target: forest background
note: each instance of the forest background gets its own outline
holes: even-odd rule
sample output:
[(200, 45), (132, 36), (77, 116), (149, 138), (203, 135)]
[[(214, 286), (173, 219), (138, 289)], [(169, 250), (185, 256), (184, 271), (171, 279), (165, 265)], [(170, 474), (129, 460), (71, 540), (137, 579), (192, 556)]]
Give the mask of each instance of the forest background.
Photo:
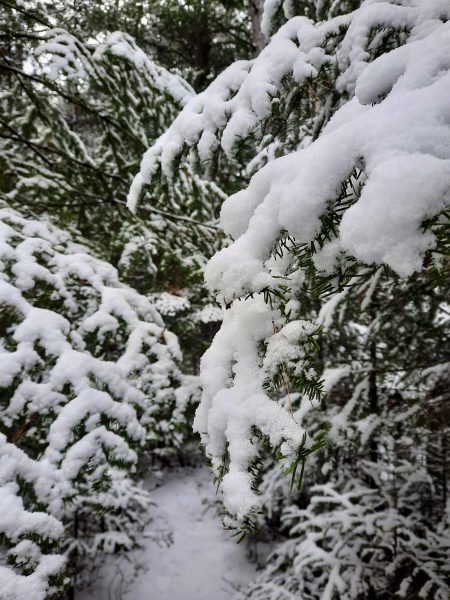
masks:
[(0, 480), (1, 532), (0, 595), (1, 600), (69, 598), (94, 578), (98, 565), (139, 545), (143, 525), (149, 517), (152, 497), (141, 484), (153, 470), (196, 461), (205, 452), (223, 501), (223, 523), (243, 544), (265, 535), (275, 548), (255, 581), (235, 597), (258, 599), (448, 599), (449, 521), (449, 246), (450, 119), (445, 99), (449, 88), (450, 6), (442, 0), (146, 1), (0, 1)]

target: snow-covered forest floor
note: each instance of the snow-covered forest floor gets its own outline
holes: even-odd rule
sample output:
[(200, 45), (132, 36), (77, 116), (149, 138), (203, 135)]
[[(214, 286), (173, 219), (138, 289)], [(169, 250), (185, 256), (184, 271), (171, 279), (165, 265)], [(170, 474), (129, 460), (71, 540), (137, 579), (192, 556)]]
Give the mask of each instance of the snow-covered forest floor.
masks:
[[(89, 589), (77, 594), (76, 600), (224, 600), (231, 597), (239, 586), (246, 583), (255, 575), (256, 566), (248, 560), (244, 544), (238, 545), (221, 526), (216, 495), (210, 472), (204, 467), (186, 467), (162, 473), (156, 488), (154, 474), (148, 486), (152, 490), (152, 498), (155, 503), (152, 519), (142, 534), (142, 549), (133, 553), (132, 560), (125, 556), (117, 564), (109, 563), (99, 574), (96, 584)], [(139, 572), (133, 576), (133, 561), (139, 564)]]

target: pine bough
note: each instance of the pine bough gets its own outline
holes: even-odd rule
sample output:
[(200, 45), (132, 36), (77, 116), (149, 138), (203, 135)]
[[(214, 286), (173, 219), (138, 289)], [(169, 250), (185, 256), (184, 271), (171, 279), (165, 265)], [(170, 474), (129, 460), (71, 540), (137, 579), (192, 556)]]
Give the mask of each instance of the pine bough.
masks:
[[(215, 255), (206, 267), (206, 282), (228, 308), (222, 328), (202, 361), (203, 398), (194, 421), (217, 475), (223, 481), (224, 501), (234, 523), (241, 524), (260, 504), (254, 489), (258, 446), (265, 440), (278, 449), (288, 470), (315, 444), (289, 410), (266, 394), (275, 366), (282, 380), (287, 360), (298, 352), (304, 376), (300, 389), (314, 395), (320, 379), (310, 358), (315, 332), (304, 328), (298, 317), (302, 289), (311, 283), (312, 271), (320, 293), (344, 292), (346, 285), (365, 285), (382, 264), (392, 278), (409, 277), (428, 265), (440, 270), (448, 236), (447, 213), (450, 185), (450, 109), (450, 6), (446, 0), (366, 0), (357, 10), (317, 22), (294, 16), (283, 25), (256, 59), (232, 64), (205, 91), (189, 100), (174, 123), (145, 154), (127, 201), (134, 211), (144, 191), (159, 173), (170, 179), (175, 176), (174, 164), (186, 153), (192, 163), (209, 163), (220, 151), (229, 157), (248, 139), (254, 140), (255, 172), (248, 187), (228, 198), (222, 206), (221, 227), (235, 241)], [(272, 338), (282, 335), (284, 343), (276, 345)], [(266, 369), (270, 349), (270, 369)]]

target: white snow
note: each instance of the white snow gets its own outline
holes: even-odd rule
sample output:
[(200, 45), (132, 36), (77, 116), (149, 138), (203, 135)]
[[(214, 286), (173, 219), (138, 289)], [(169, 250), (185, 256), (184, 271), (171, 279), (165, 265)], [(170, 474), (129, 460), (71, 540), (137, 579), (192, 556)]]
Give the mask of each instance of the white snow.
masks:
[[(224, 452), (228, 451), (230, 462), (229, 469), (223, 479), (224, 503), (237, 522), (260, 503), (252, 488), (252, 478), (248, 470), (251, 463), (258, 455), (259, 447), (252, 433), (254, 426), (266, 436), (274, 447), (280, 445), (287, 466), (293, 462), (299, 448), (303, 442), (304, 431), (291, 413), (267, 395), (264, 386), (267, 375), (261, 367), (260, 344), (274, 336), (274, 330), (282, 329), (278, 311), (272, 311), (261, 297), (235, 302), (232, 307), (225, 312), (222, 326), (202, 359), (201, 368), (201, 380), (203, 388), (202, 401), (196, 412), (193, 429), (199, 433), (216, 474), (220, 473)], [(274, 350), (267, 368), (272, 370), (278, 360), (283, 360), (284, 356), (276, 358)], [(293, 331), (288, 329), (287, 335), (300, 334), (299, 328), (293, 325)], [(287, 339), (280, 332), (279, 340)], [(301, 334), (307, 333), (302, 329)]]
[(223, 320), (224, 310), (213, 304), (208, 304), (198, 311), (193, 315), (194, 320), (201, 323), (205, 323), (220, 322)]
[(216, 496), (210, 473), (206, 468), (185, 468), (165, 474), (160, 486), (151, 492), (152, 500), (156, 503), (154, 518), (143, 532), (143, 549), (135, 552), (142, 569), (136, 579), (132, 580), (132, 571), (125, 556), (116, 566), (110, 564), (102, 570), (94, 587), (76, 594), (76, 600), (108, 600), (120, 591), (122, 600), (226, 600), (231, 597), (238, 586), (247, 583), (255, 574), (255, 567), (247, 559), (244, 545), (238, 545), (222, 527), (217, 513)]
[(190, 307), (190, 303), (189, 299), (183, 296), (172, 294), (168, 292), (162, 292), (160, 293), (151, 295), (151, 299), (159, 313), (164, 317), (168, 316), (172, 317), (181, 312), (188, 310)]

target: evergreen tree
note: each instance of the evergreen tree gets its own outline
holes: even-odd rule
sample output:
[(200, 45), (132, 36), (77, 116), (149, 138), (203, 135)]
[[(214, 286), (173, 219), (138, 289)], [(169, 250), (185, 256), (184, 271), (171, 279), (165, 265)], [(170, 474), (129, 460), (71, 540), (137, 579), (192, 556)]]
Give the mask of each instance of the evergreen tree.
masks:
[(201, 328), (197, 317), (204, 308), (211, 305), (211, 297), (202, 287), (202, 270), (206, 261), (221, 244), (216, 227), (216, 208), (223, 195), (218, 187), (199, 178), (187, 164), (179, 167), (176, 185), (161, 183), (152, 187), (148, 197), (150, 201), (138, 215), (132, 215), (124, 205), (133, 174), (138, 169), (140, 157), (145, 148), (159, 137), (180, 109), (193, 94), (192, 88), (180, 77), (155, 64), (137, 45), (129, 35), (115, 32), (103, 38), (103, 42), (86, 41), (65, 29), (48, 27), (47, 18), (34, 8), (12, 10), (9, 5), (2, 10), (9, 51), (0, 64), (4, 85), (0, 123), (2, 174), (0, 182), (2, 197), (8, 204), (32, 215), (42, 215), (88, 241), (96, 253), (118, 268), (122, 279), (143, 293), (172, 294), (172, 309), (181, 295), (185, 308), (173, 323), (184, 348), (191, 353), (191, 369), (195, 370), (205, 345), (195, 333)]
[[(116, 32), (97, 42), (52, 25), (53, 15), (44, 14), (42, 3), (2, 5), (3, 49), (1, 64), (0, 185), (2, 198), (0, 280), (4, 294), (0, 303), (0, 379), (2, 450), (2, 487), (5, 491), (5, 510), (13, 510), (13, 518), (5, 522), (2, 537), (10, 567), (2, 567), (0, 589), (7, 599), (61, 597), (66, 575), (70, 576), (69, 592), (89, 582), (105, 558), (138, 546), (143, 523), (149, 519), (150, 496), (140, 485), (136, 462), (150, 453), (161, 457), (180, 456), (192, 435), (190, 424), (199, 394), (198, 378), (180, 373), (182, 357), (176, 337), (165, 328), (173, 324), (187, 353), (183, 370), (192, 373), (198, 369), (198, 359), (222, 314), (211, 303), (211, 296), (201, 287), (201, 268), (220, 242), (215, 227), (215, 206), (222, 193), (217, 187), (198, 178), (187, 164), (180, 168), (176, 186), (163, 182), (152, 190), (154, 205), (137, 216), (125, 209), (126, 194), (144, 148), (157, 138), (193, 92), (185, 81), (153, 63), (128, 35)], [(125, 286), (122, 280), (148, 296)]]
[(94, 571), (103, 554), (131, 549), (137, 543), (144, 511), (149, 509), (148, 495), (133, 479), (133, 465), (145, 447), (171, 447), (183, 432), (189, 402), (196, 394), (195, 381), (182, 375), (179, 369), (181, 354), (176, 337), (166, 330), (161, 318), (150, 301), (119, 281), (114, 267), (92, 256), (84, 247), (73, 242), (68, 234), (41, 221), (24, 218), (11, 209), (1, 208), (1, 357), (0, 376), (2, 443), (2, 484), (5, 494), (5, 512), (11, 516), (2, 523), (3, 540), (10, 548), (7, 560), (19, 571), (3, 568), (0, 573), (2, 594), (7, 598), (23, 598), (27, 588), (30, 599), (52, 596), (53, 580), (63, 566), (57, 556), (46, 556), (57, 544), (68, 559), (73, 584), (86, 575), (85, 565)]
[[(261, 507), (279, 519), (289, 539), (275, 555), (261, 579), (248, 593), (256, 598), (322, 598), (405, 597), (416, 592), (425, 598), (447, 596), (448, 510), (439, 498), (447, 495), (446, 427), (435, 436), (429, 410), (442, 414), (448, 370), (448, 323), (445, 300), (448, 289), (448, 229), (449, 171), (447, 98), (449, 93), (448, 30), (448, 2), (376, 1), (302, 4), (302, 17), (294, 14), (296, 3), (266, 2), (263, 32), (284, 16), (289, 18), (256, 59), (231, 65), (205, 91), (189, 101), (166, 133), (147, 151), (130, 200), (134, 204), (157, 172), (170, 178), (173, 157), (208, 166), (221, 154), (231, 158), (254, 154), (247, 168), (255, 173), (248, 187), (228, 198), (222, 207), (221, 225), (234, 241), (213, 257), (206, 269), (206, 281), (227, 308), (222, 327), (202, 361), (203, 398), (194, 420), (223, 491), (227, 526), (249, 531)], [(267, 451), (270, 447), (294, 486), (303, 480), (307, 486), (296, 502), (274, 474)], [(437, 506), (433, 514), (423, 514), (424, 505)], [(309, 481), (302, 476), (310, 455)]]
[[(302, 491), (292, 495), (273, 463), (267, 463), (262, 484), (262, 501), (268, 515), (284, 538), (267, 562), (267, 567), (245, 594), (250, 598), (285, 598), (299, 595), (306, 598), (379, 598), (410, 597), (416, 593), (425, 598), (447, 598), (449, 584), (446, 566), (449, 552), (448, 509), (440, 496), (448, 476), (445, 451), (449, 431), (445, 413), (446, 395), (436, 394), (448, 381), (448, 358), (449, 330), (441, 308), (448, 294), (448, 284), (434, 288), (424, 275), (406, 282), (394, 281), (379, 270), (364, 289), (347, 288), (346, 294), (337, 303), (334, 296), (321, 309), (320, 320), (327, 325), (321, 340), (325, 386), (321, 409), (313, 408), (306, 397), (294, 399), (294, 416), (310, 432), (322, 432), (328, 440), (326, 448), (307, 463)], [(429, 415), (435, 411), (441, 416), (439, 426)], [(430, 451), (430, 441), (436, 438), (436, 454)]]

